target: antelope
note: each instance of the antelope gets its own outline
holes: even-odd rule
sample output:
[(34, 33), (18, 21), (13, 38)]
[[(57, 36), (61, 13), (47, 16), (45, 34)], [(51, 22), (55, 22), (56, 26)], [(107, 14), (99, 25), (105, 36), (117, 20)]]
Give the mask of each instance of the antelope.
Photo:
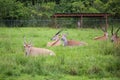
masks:
[(25, 53), (28, 57), (28, 55), (34, 56), (43, 55), (47, 55), (54, 56), (55, 54), (53, 51), (48, 49), (42, 48), (33, 47), (30, 41), (28, 44), (25, 40), (24, 42), (24, 45)]
[(103, 41), (108, 39), (108, 35), (106, 27), (105, 29), (101, 28), (104, 33), (104, 35), (103, 36), (95, 37), (94, 40), (99, 40)]
[(60, 33), (62, 30), (59, 31), (50, 39), (54, 41), (51, 42), (48, 42), (47, 45), (48, 47), (53, 46), (60, 46), (61, 45), (60, 34)]
[(63, 42), (63, 46), (82, 46), (87, 45), (87, 43), (74, 40), (67, 40), (67, 35), (65, 34), (63, 34), (61, 38), (61, 39)]
[(120, 27), (117, 29), (115, 33), (113, 33), (113, 27), (112, 25), (111, 34), (112, 34), (111, 41), (117, 44), (120, 44), (120, 37), (118, 37), (118, 34), (117, 36), (119, 29), (120, 31)]

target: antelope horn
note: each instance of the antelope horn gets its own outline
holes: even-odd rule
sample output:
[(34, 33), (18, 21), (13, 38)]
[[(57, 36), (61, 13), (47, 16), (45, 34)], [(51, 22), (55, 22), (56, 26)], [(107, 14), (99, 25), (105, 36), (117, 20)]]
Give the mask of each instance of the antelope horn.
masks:
[(113, 36), (113, 27), (112, 25), (111, 33)]
[(55, 35), (57, 35), (64, 30), (62, 29), (58, 31)]
[(105, 32), (107, 32), (107, 26), (105, 26)]
[(26, 45), (26, 39), (24, 34), (23, 39), (24, 37), (24, 42)]
[(120, 27), (116, 30), (116, 35), (120, 29)]
[(101, 30), (104, 32), (106, 32), (106, 28), (105, 30), (102, 26)]
[(29, 44), (32, 44), (32, 41), (30, 37)]

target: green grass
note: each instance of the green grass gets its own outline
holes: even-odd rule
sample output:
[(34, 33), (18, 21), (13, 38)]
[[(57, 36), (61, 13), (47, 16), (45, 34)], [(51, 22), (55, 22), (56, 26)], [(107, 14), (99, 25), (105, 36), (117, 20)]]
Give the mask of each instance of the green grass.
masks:
[[(103, 31), (96, 29), (86, 29), (64, 29), (66, 30), (62, 32), (64, 33), (68, 32), (68, 37), (69, 39), (73, 39), (83, 41), (88, 43), (88, 46), (70, 47), (65, 47), (61, 46), (55, 47), (46, 47), (47, 42), (49, 42), (51, 37), (60, 29), (44, 28), (33, 28), (27, 27), (29, 28), (0, 28), (0, 80), (119, 80), (120, 78), (120, 59), (120, 48), (114, 48), (113, 44), (108, 40), (109, 41), (97, 41), (93, 40), (94, 37), (103, 35)], [(55, 57), (48, 56), (44, 57), (40, 56), (36, 57), (29, 57), (25, 56), (24, 51), (23, 44), (24, 40), (23, 37), (25, 34), (27, 41), (32, 40), (32, 44), (37, 47), (47, 48), (52, 50), (56, 53)]]

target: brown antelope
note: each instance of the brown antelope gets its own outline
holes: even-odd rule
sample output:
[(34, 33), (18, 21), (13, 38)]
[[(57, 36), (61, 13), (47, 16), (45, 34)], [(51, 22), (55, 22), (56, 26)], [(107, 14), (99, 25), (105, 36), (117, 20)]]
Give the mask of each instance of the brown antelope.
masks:
[(61, 45), (60, 34), (60, 32), (63, 30), (58, 31), (54, 36), (53, 36), (51, 40), (54, 40), (52, 42), (48, 42), (47, 45), (48, 47), (53, 46), (60, 46)]
[(113, 33), (113, 27), (112, 25), (111, 34), (112, 34), (111, 41), (117, 44), (120, 44), (120, 37), (118, 37), (118, 34), (117, 36), (119, 29), (120, 31), (120, 27), (117, 29), (115, 33)]
[(33, 47), (31, 43), (32, 42), (26, 43), (26, 41), (24, 41), (24, 47), (26, 56), (27, 55), (35, 56), (42, 55), (49, 55), (54, 56), (56, 54), (54, 52), (48, 49), (42, 48)]
[(87, 45), (87, 43), (74, 40), (67, 40), (67, 35), (65, 34), (63, 34), (61, 38), (61, 39), (63, 42), (63, 46), (80, 46)]
[(108, 35), (106, 27), (105, 29), (101, 28), (104, 33), (104, 35), (103, 36), (95, 37), (94, 40), (102, 40), (100, 41), (104, 40), (103, 41), (108, 39), (109, 38)]

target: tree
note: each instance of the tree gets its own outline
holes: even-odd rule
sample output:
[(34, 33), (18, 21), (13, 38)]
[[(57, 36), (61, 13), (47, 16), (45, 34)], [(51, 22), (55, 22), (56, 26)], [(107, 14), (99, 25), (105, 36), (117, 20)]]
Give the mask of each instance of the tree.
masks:
[(25, 19), (29, 17), (29, 12), (28, 8), (23, 5), (22, 3), (18, 2), (17, 2), (14, 0), (0, 0), (0, 8), (1, 6), (0, 13), (1, 11), (0, 16), (0, 18), (3, 19)]
[(104, 3), (99, 0), (95, 0), (94, 3), (94, 8), (98, 10), (100, 12), (98, 13), (103, 13), (105, 8), (104, 7)]
[(119, 7), (120, 3), (120, 0), (110, 0), (106, 5), (106, 11), (110, 13), (115, 17), (120, 18), (120, 5)]
[(85, 12), (85, 8), (86, 8), (84, 4), (82, 4), (84, 3), (80, 1), (78, 2), (73, 2), (72, 5), (72, 12), (81, 13)]

